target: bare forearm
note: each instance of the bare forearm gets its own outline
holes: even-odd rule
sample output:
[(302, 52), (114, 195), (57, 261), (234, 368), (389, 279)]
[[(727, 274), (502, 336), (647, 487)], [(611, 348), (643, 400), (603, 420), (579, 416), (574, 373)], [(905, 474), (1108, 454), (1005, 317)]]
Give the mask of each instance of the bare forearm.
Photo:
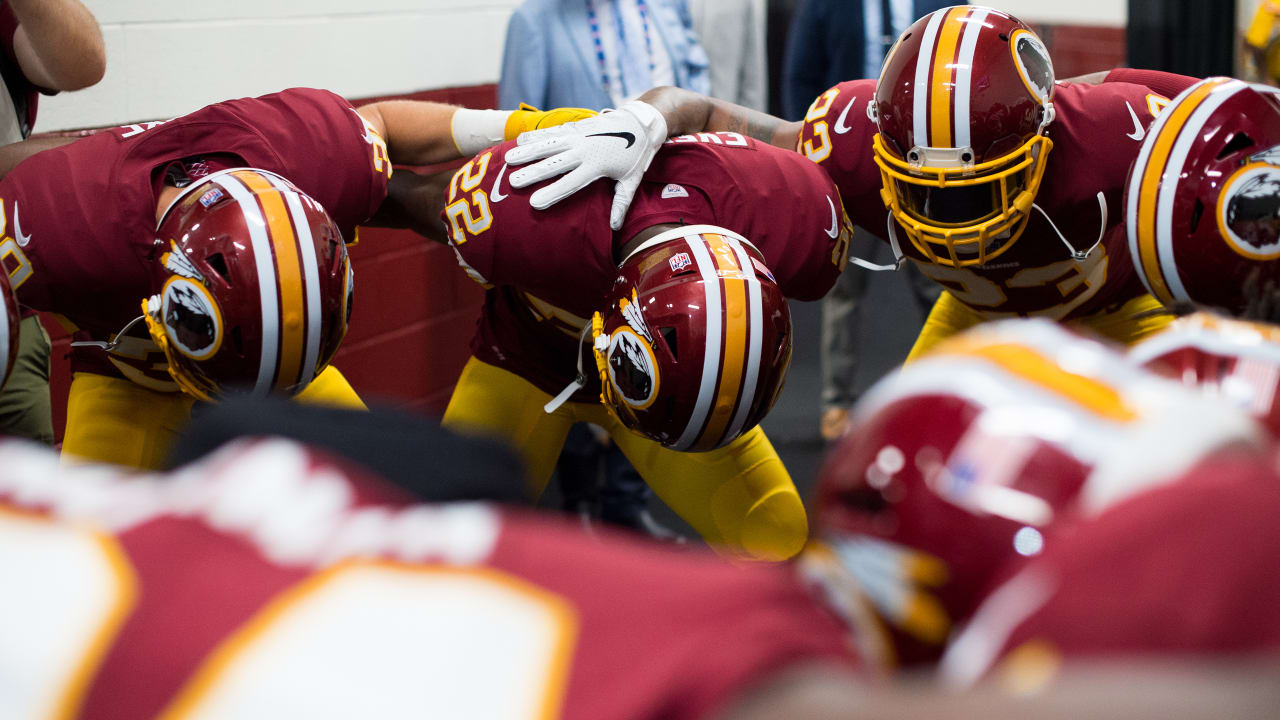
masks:
[(668, 125), (668, 134), (672, 136), (707, 131), (724, 131), (735, 132), (770, 144), (794, 150), (801, 124), (786, 121), (765, 113), (675, 87), (658, 87), (647, 92), (639, 99), (652, 105), (662, 113)]
[(426, 165), (457, 159), (462, 156), (453, 139), (451, 123), (454, 112), (459, 109), (455, 106), (425, 101), (391, 100), (374, 103), (360, 107), (358, 111), (385, 141), (392, 161), (398, 165)]
[(6, 175), (21, 162), (39, 152), (71, 143), (79, 139), (74, 137), (51, 136), (36, 138), (0, 146), (0, 179)]
[(453, 171), (430, 174), (421, 174), (402, 168), (395, 171), (388, 183), (388, 195), (373, 217), (364, 224), (371, 226), (409, 229), (431, 240), (444, 244), (448, 242), (440, 216), (444, 202), (444, 195)]
[(8, 0), (19, 25), (14, 41), (15, 53), (25, 75), (36, 84), (57, 90), (76, 90), (96, 84), (105, 74), (105, 51), (101, 31), (92, 13), (77, 0)]

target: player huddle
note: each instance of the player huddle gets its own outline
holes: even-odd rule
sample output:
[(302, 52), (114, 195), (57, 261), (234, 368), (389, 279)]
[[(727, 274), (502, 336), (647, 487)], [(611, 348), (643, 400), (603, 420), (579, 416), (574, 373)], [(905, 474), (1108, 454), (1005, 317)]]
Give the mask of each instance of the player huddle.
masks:
[[(449, 246), (487, 293), (468, 361), (441, 422), (449, 431), (498, 437), (514, 449), (540, 492), (573, 422), (602, 426), (656, 492), (722, 554), (736, 560), (790, 561), (768, 568), (583, 533), (560, 522), (486, 505), (423, 505), (406, 489), (329, 454), (284, 440), (249, 440), (165, 476), (72, 465), (13, 440), (0, 445), (0, 571), (19, 590), (0, 599), (0, 713), (8, 717), (671, 717), (856, 716), (875, 677), (898, 668), (927, 669), (941, 686), (969, 687), (995, 677), (1040, 690), (1080, 662), (1164, 655), (1201, 660), (1272, 653), (1280, 643), (1275, 572), (1280, 349), (1272, 322), (1280, 319), (1280, 98), (1270, 87), (1133, 70), (1059, 82), (1042, 41), (1020, 21), (992, 8), (957, 5), (920, 18), (894, 44), (878, 79), (845, 81), (816, 98), (803, 122), (790, 123), (673, 88), (657, 88), (613, 111), (475, 111), (417, 101), (353, 106), (332, 93), (307, 88), (215, 104), (171, 121), (115, 129), (31, 155), (0, 180), (0, 380), (14, 363), (19, 306), (56, 314), (77, 331), (64, 454), (145, 471), (159, 468), (196, 404), (244, 396), (362, 409), (359, 397), (331, 364), (353, 309), (355, 271), (346, 253), (359, 225), (405, 226)], [(845, 269), (854, 225), (875, 235), (945, 288), (904, 367), (868, 393), (822, 471), (811, 523), (788, 472), (759, 425), (785, 383), (794, 339), (786, 299), (820, 299)], [(393, 168), (469, 158), (458, 170), (434, 175)]]

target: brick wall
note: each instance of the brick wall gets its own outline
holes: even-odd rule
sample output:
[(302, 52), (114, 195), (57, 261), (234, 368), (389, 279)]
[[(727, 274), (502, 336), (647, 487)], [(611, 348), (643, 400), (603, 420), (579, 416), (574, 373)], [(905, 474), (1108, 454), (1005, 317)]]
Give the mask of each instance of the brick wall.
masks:
[[(349, 333), (334, 361), (365, 399), (387, 401), (406, 408), (434, 414), (441, 414), (468, 354), (468, 347), (483, 294), (480, 288), (461, 271), (451, 250), (407, 231), (362, 228), (359, 245), (350, 251), (355, 272), (356, 292)], [(65, 408), (70, 379), (68, 355), (70, 339), (55, 320), (46, 316), (41, 318), (54, 339), (51, 380), (55, 433), (60, 440), (65, 422)], [(420, 92), (396, 97), (435, 100), (482, 108), (495, 106), (497, 87), (491, 84)], [(384, 97), (355, 100), (356, 105)]]

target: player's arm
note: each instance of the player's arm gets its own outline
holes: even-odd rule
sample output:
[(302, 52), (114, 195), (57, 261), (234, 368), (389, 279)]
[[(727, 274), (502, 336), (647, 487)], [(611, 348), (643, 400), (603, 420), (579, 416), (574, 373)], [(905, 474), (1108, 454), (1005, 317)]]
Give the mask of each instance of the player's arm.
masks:
[(1128, 68), (1116, 68), (1106, 73), (1103, 82), (1109, 83), (1120, 82), (1142, 85), (1167, 98), (1173, 98), (1187, 88), (1199, 81), (1198, 78), (1163, 71)]
[(449, 239), (440, 217), (445, 205), (445, 198), (454, 170), (435, 173), (421, 173), (401, 168), (387, 182), (387, 195), (375, 214), (364, 225), (380, 227), (409, 229), (433, 241), (443, 244), (448, 244)]
[(23, 73), (34, 85), (52, 90), (77, 90), (96, 84), (104, 76), (106, 60), (103, 38), (98, 23), (90, 11), (79, 0), (7, 0), (18, 23), (13, 39), (14, 54)]
[(74, 142), (81, 138), (73, 137), (52, 136), (35, 138), (0, 146), (0, 179), (6, 175), (21, 162), (41, 151), (58, 147)]
[(426, 165), (468, 157), (526, 131), (581, 119), (593, 115), (592, 111), (575, 108), (565, 108), (544, 112), (525, 106), (515, 111), (479, 110), (428, 101), (388, 100), (361, 106), (357, 111), (373, 131), (385, 141), (391, 161), (398, 165)]
[(707, 130), (724, 130), (736, 132), (793, 150), (801, 128), (800, 123), (788, 123), (772, 116), (677, 88), (665, 87), (654, 89), (612, 111), (606, 111), (595, 117), (546, 130), (522, 134), (517, 139), (518, 146), (505, 153), (504, 162), (513, 165), (541, 161), (510, 174), (512, 187), (521, 188), (560, 175), (564, 176), (533, 193), (529, 202), (534, 208), (545, 209), (601, 178), (609, 177), (617, 182), (609, 222), (613, 230), (620, 229), (627, 210), (643, 175), (660, 146), (668, 137)]

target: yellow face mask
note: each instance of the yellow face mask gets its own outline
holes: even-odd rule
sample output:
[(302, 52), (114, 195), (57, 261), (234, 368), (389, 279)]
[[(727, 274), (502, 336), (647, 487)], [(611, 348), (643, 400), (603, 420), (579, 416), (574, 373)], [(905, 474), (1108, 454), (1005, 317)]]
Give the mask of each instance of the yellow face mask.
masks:
[(995, 160), (973, 165), (950, 167), (928, 166), (919, 158), (902, 159), (887, 147), (881, 133), (873, 137), (873, 154), (882, 176), (881, 199), (917, 249), (930, 263), (954, 267), (981, 265), (1006, 252), (1024, 231), (1035, 198), (1043, 179), (1047, 158), (1053, 144), (1045, 135), (1035, 135), (1015, 151)]

